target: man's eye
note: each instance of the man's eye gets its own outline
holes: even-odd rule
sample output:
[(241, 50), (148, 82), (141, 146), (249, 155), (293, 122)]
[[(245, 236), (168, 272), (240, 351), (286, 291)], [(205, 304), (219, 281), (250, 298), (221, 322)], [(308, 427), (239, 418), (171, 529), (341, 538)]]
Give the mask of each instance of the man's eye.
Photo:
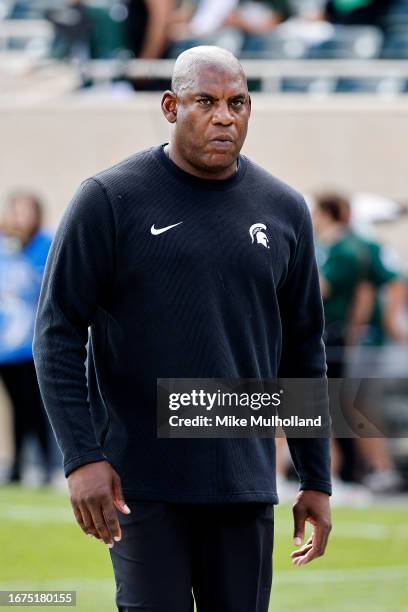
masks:
[(207, 99), (206, 99), (202, 98), (204, 99), (199, 99), (198, 101), (201, 105), (205, 106), (209, 106), (211, 104), (211, 100)]
[(232, 106), (237, 107), (239, 107), (243, 105), (244, 103), (244, 101), (242, 100), (236, 100), (231, 102)]

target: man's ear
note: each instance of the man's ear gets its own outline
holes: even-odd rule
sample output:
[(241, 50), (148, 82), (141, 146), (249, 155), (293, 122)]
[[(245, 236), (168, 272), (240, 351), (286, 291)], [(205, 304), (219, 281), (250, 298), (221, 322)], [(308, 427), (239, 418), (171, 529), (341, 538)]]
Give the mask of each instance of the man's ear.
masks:
[(164, 115), (169, 123), (175, 123), (177, 118), (177, 96), (171, 90), (166, 90), (163, 94), (161, 104), (162, 111)]
[(252, 104), (252, 100), (250, 94), (248, 97), (249, 111), (249, 115), (251, 114)]

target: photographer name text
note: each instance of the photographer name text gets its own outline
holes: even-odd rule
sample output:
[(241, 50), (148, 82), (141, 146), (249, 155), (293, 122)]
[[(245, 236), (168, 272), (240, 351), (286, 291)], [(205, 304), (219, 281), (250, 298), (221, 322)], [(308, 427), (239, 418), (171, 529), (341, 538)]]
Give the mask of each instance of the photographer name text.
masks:
[(187, 427), (200, 428), (204, 427), (227, 428), (254, 427), (266, 428), (279, 427), (297, 427), (301, 428), (318, 427), (322, 427), (322, 419), (321, 415), (315, 418), (301, 418), (296, 415), (292, 415), (287, 418), (282, 418), (276, 415), (266, 417), (261, 415), (251, 415), (249, 418), (245, 417), (237, 417), (233, 415), (228, 415), (211, 417), (207, 416), (199, 415), (192, 417), (181, 417), (177, 415), (170, 415), (168, 424), (172, 427)]

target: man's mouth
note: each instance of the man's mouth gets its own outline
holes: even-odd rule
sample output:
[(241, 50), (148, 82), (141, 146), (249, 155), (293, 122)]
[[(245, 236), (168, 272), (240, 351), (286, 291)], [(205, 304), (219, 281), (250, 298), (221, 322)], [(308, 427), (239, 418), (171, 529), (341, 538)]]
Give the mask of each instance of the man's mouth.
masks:
[(211, 139), (211, 142), (228, 142), (232, 143), (233, 141), (233, 139), (229, 136), (223, 135), (221, 135)]
[(211, 139), (210, 143), (215, 147), (219, 149), (228, 149), (233, 146), (233, 140), (229, 137), (219, 136), (219, 137)]

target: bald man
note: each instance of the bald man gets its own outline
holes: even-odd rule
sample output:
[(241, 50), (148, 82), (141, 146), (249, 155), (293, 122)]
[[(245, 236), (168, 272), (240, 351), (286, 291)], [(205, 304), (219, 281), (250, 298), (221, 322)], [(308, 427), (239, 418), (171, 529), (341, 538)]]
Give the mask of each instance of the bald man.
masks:
[[(175, 63), (171, 90), (162, 94), (162, 112), (172, 126), (171, 141), (137, 153), (84, 181), (74, 195), (59, 226), (47, 264), (37, 317), (34, 345), (35, 362), (45, 405), (63, 455), (74, 514), (82, 530), (109, 546), (117, 586), (116, 601), (119, 611), (193, 612), (195, 599), (198, 612), (267, 612), (271, 588), (275, 506), (278, 502), (275, 473), (275, 447), (273, 438), (203, 439), (165, 439), (156, 434), (156, 391), (158, 378), (231, 378), (324, 377), (323, 312), (313, 248), (311, 218), (302, 196), (240, 153), (245, 139), (252, 105), (244, 72), (236, 57), (216, 47), (197, 47), (183, 53)], [(292, 439), (288, 441), (300, 483), (294, 506), (294, 565), (303, 565), (324, 553), (330, 529), (330, 463), (328, 439)], [(306, 520), (313, 524), (313, 536), (302, 545)]]

